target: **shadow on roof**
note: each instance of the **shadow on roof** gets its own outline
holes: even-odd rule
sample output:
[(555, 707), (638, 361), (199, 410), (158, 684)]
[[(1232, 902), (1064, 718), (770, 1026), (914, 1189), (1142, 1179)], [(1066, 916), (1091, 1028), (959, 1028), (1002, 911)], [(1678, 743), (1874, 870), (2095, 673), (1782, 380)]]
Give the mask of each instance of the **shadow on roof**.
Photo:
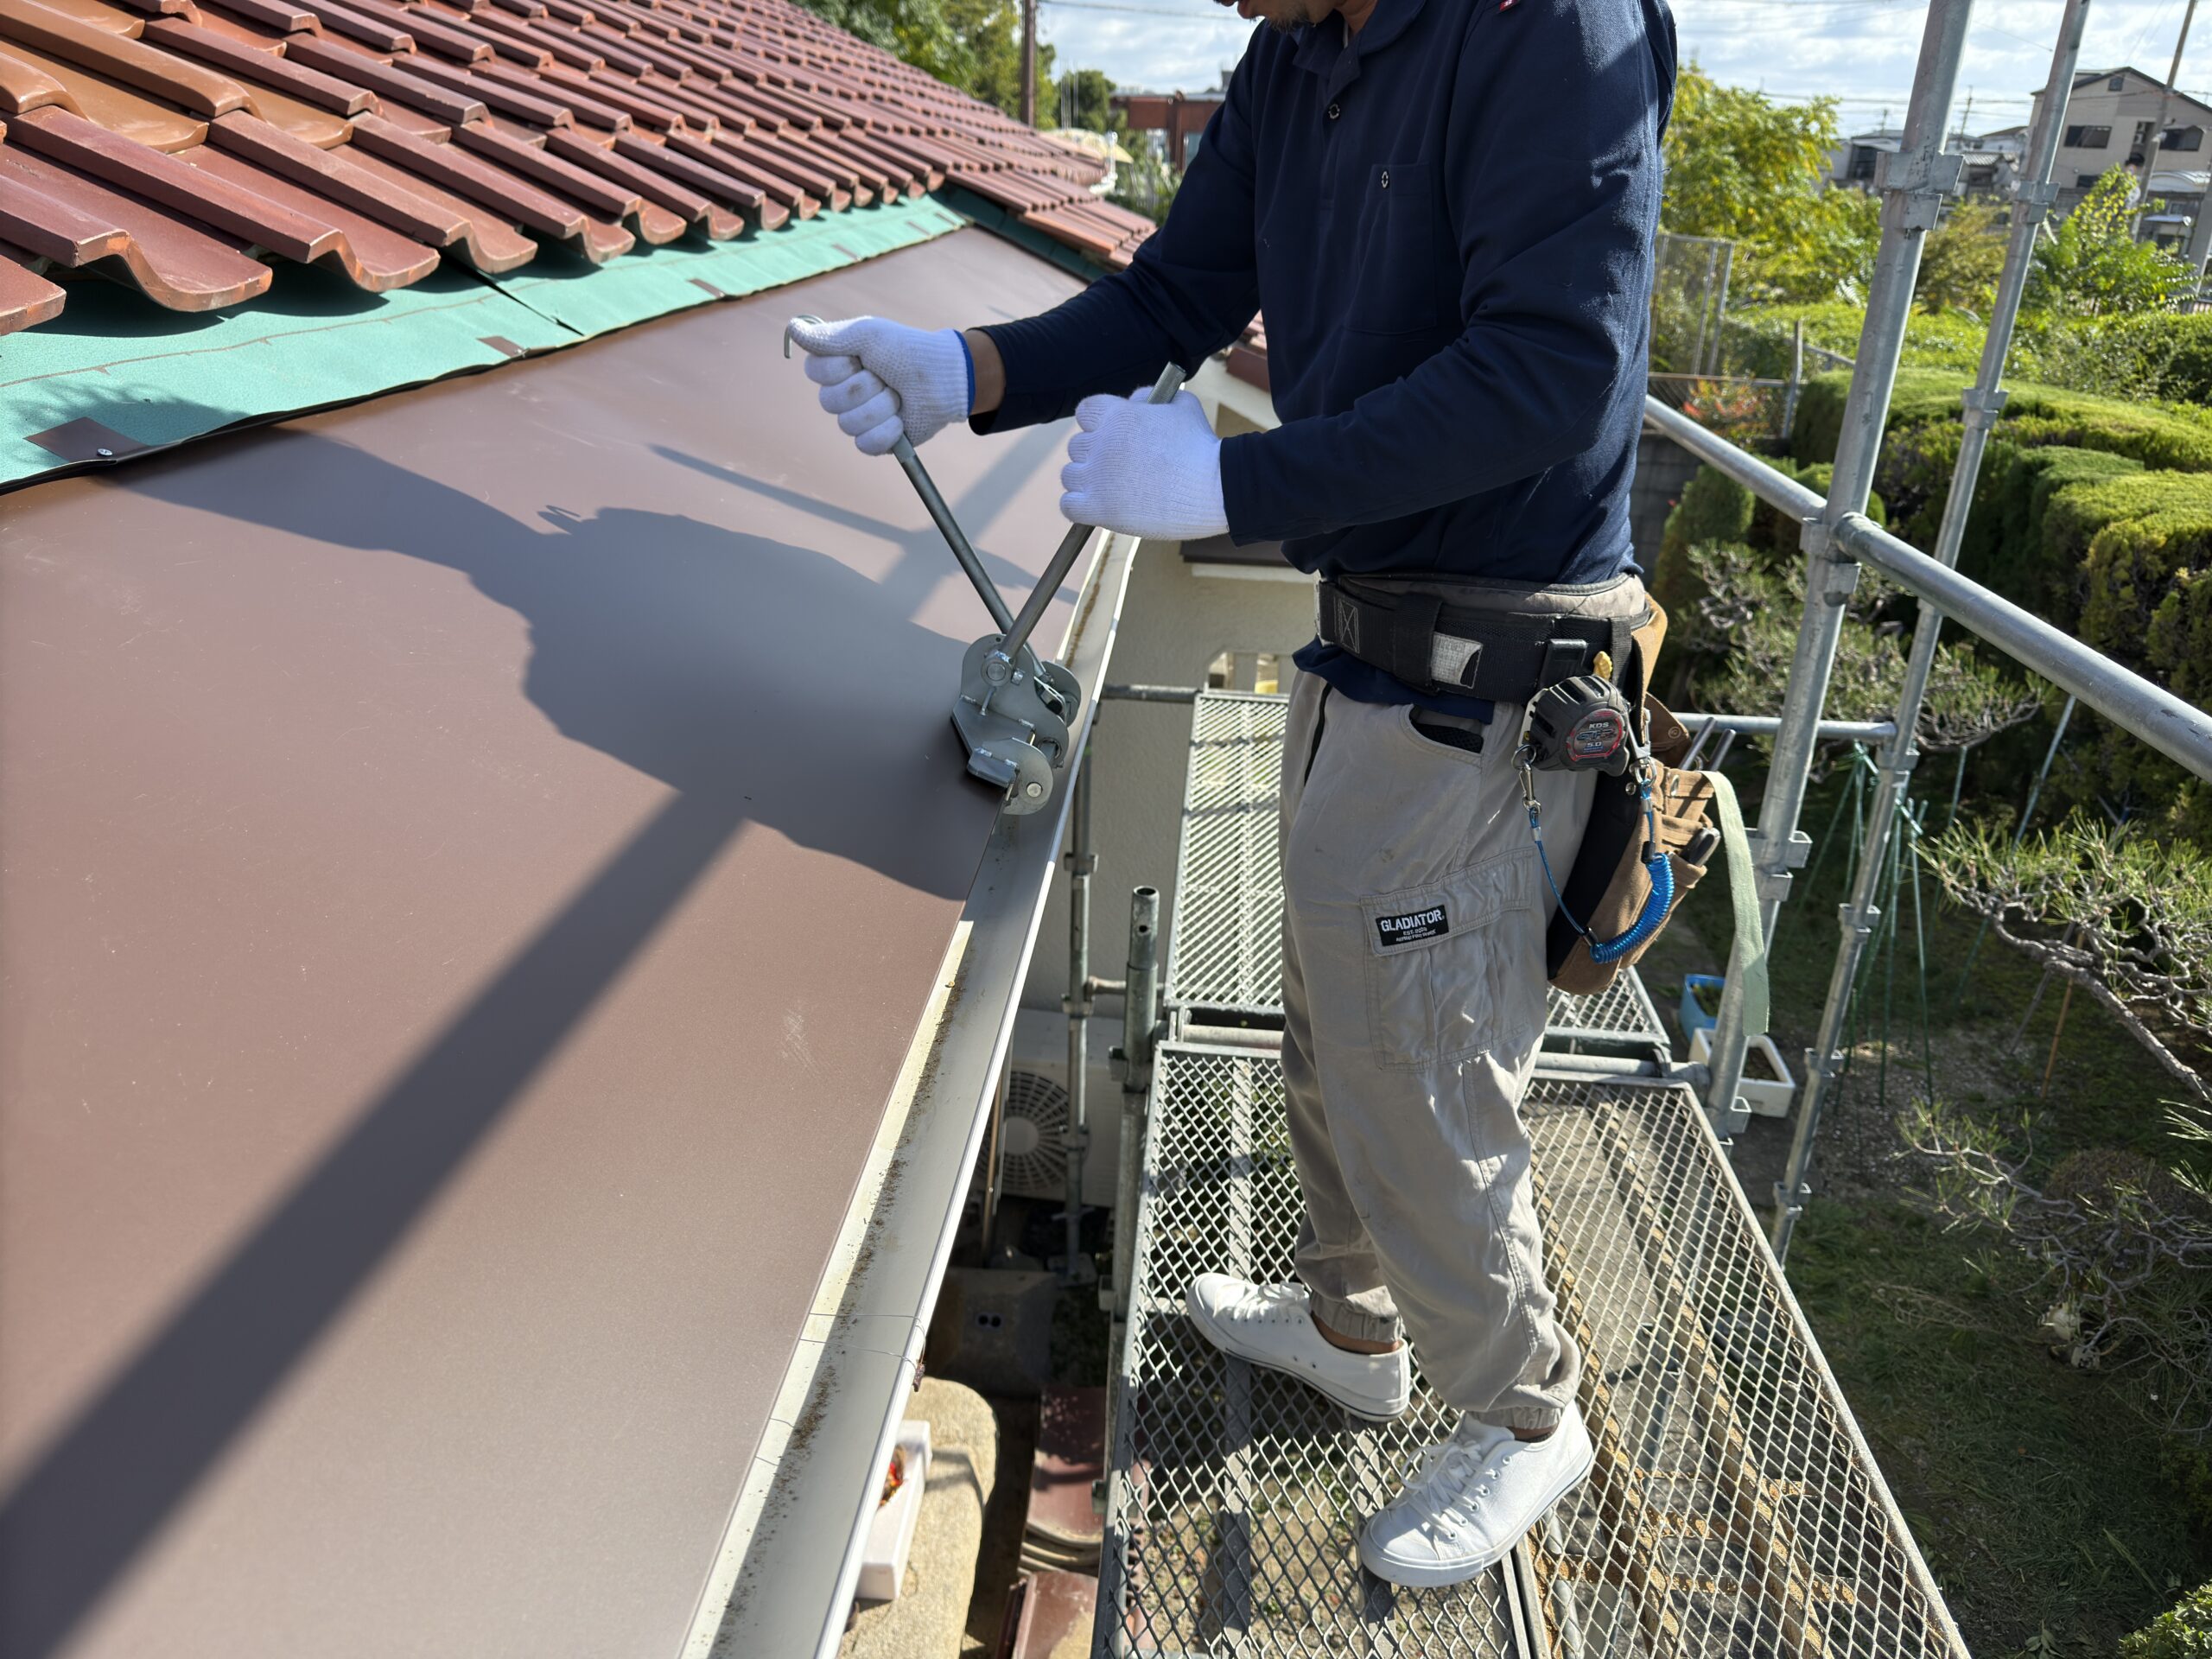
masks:
[[(390, 551), (452, 568), (528, 621), (532, 649), (522, 690), (559, 731), (665, 783), (677, 791), (354, 1120), (351, 1130), (29, 1466), (0, 1506), (0, 1559), (10, 1570), (0, 1606), (0, 1648), (14, 1659), (53, 1654), (129, 1567), (707, 870), (751, 824), (952, 900), (964, 896), (995, 809), (986, 791), (964, 782), (948, 720), (939, 743), (911, 760), (927, 797), (887, 823), (884, 776), (830, 759), (838, 733), (880, 714), (886, 696), (947, 696), (956, 681), (963, 645), (911, 619), (950, 564), (942, 549), (912, 543), (896, 568), (930, 575), (880, 582), (823, 553), (676, 514), (611, 506), (585, 515), (548, 505), (531, 524), (368, 451), (313, 430), (275, 428), (149, 458), (102, 480), (109, 486), (309, 543)], [(756, 490), (773, 488), (685, 456), (669, 457)], [(847, 510), (801, 500), (835, 524), (853, 520)], [(870, 519), (870, 534), (909, 537)]]

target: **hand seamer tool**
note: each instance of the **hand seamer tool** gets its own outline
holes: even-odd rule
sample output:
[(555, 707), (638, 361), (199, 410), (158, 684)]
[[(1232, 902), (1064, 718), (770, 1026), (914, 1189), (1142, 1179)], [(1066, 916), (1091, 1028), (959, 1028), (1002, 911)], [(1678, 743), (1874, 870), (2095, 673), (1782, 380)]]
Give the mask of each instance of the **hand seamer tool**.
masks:
[[(1004, 792), (1004, 810), (1016, 816), (1035, 813), (1046, 804), (1071, 747), (1071, 733), (1082, 700), (1081, 686), (1065, 665), (1037, 656), (1027, 641), (1096, 527), (1071, 525), (1018, 614), (1011, 612), (911, 443), (902, 434), (892, 451), (998, 628), (971, 644), (963, 658), (960, 691), (951, 710), (952, 723), (968, 751), (968, 772)], [(1183, 384), (1183, 372), (1171, 363), (1150, 391), (1154, 404), (1170, 402)], [(792, 340), (787, 326), (783, 349), (788, 359)], [(821, 319), (804, 315), (792, 321), (817, 324)]]

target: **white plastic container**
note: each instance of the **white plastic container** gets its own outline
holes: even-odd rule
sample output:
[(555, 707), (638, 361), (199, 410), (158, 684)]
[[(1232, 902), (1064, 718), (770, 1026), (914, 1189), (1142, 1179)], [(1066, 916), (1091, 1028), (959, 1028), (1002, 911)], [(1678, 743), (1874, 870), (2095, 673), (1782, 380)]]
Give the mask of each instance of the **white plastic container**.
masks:
[[(1764, 1034), (1752, 1038), (1738, 1094), (1753, 1114), (1768, 1116), (1787, 1116), (1798, 1084), (1770, 1038)], [(1690, 1056), (1694, 1064), (1710, 1064), (1712, 1032), (1701, 1027), (1690, 1034)]]
[(908, 1421), (899, 1426), (893, 1454), (903, 1459), (904, 1478), (901, 1485), (887, 1502), (879, 1502), (868, 1529), (855, 1595), (861, 1600), (885, 1601), (897, 1599), (902, 1586), (930, 1465), (930, 1429), (926, 1421)]

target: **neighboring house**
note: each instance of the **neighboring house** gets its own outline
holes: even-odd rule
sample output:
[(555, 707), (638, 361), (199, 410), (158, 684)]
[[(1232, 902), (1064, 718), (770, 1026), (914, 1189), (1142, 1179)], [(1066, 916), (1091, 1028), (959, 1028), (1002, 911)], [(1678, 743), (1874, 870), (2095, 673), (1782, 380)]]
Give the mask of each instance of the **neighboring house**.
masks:
[(1128, 128), (1134, 132), (1163, 132), (1170, 166), (1179, 175), (1186, 167), (1189, 151), (1224, 101), (1221, 93), (1190, 94), (1179, 91), (1169, 93), (1115, 93), (1111, 105), (1123, 114)]
[(2024, 153), (2028, 129), (2017, 125), (1978, 136), (1961, 135), (1953, 143), (1962, 156), (1961, 191), (1970, 195), (2003, 196), (2011, 190)]
[[(2212, 226), (2202, 212), (2212, 158), (2206, 135), (2212, 127), (2212, 106), (2177, 91), (2169, 99), (2164, 81), (2138, 69), (2126, 67), (2079, 73), (2075, 79), (2052, 175), (2057, 188), (2054, 212), (2062, 216), (2076, 206), (2103, 174), (2113, 167), (2126, 167), (2158, 205), (2145, 219), (2144, 232), (2200, 264), (2211, 250)], [(2165, 111), (2164, 132), (2153, 140), (2162, 106)]]
[[(79, 1659), (808, 1654), (835, 1640), (976, 1149), (1061, 833), (1063, 806), (1014, 819), (967, 779), (949, 718), (967, 644), (990, 625), (894, 463), (858, 456), (779, 350), (786, 316), (887, 312), (928, 327), (1025, 315), (1071, 295), (1151, 227), (1089, 194), (1100, 168), (780, 0), (0, 0), (0, 1655)], [(1059, 539), (1058, 431), (931, 445), (935, 476), (1017, 605)], [(1037, 632), (1096, 691), (1133, 550), (1106, 537)]]
[(1897, 153), (1901, 144), (1901, 130), (1885, 128), (1851, 136), (1830, 156), (1830, 182), (1872, 190), (1875, 184), (1882, 156)]

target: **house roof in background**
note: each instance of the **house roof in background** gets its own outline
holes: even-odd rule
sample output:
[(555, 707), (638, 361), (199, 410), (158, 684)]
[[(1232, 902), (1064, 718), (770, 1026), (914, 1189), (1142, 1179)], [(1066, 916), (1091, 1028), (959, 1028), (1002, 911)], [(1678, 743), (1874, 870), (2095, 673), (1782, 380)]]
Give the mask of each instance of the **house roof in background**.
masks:
[(40, 326), (63, 314), (75, 275), (109, 276), (167, 312), (207, 312), (284, 300), (310, 264), (365, 296), (402, 291), (457, 266), (493, 283), (525, 268), (608, 269), (652, 248), (760, 238), (791, 223), (955, 186), (1056, 243), (1108, 266), (1124, 263), (1150, 222), (1090, 195), (1101, 167), (782, 0), (0, 0), (0, 332)]

